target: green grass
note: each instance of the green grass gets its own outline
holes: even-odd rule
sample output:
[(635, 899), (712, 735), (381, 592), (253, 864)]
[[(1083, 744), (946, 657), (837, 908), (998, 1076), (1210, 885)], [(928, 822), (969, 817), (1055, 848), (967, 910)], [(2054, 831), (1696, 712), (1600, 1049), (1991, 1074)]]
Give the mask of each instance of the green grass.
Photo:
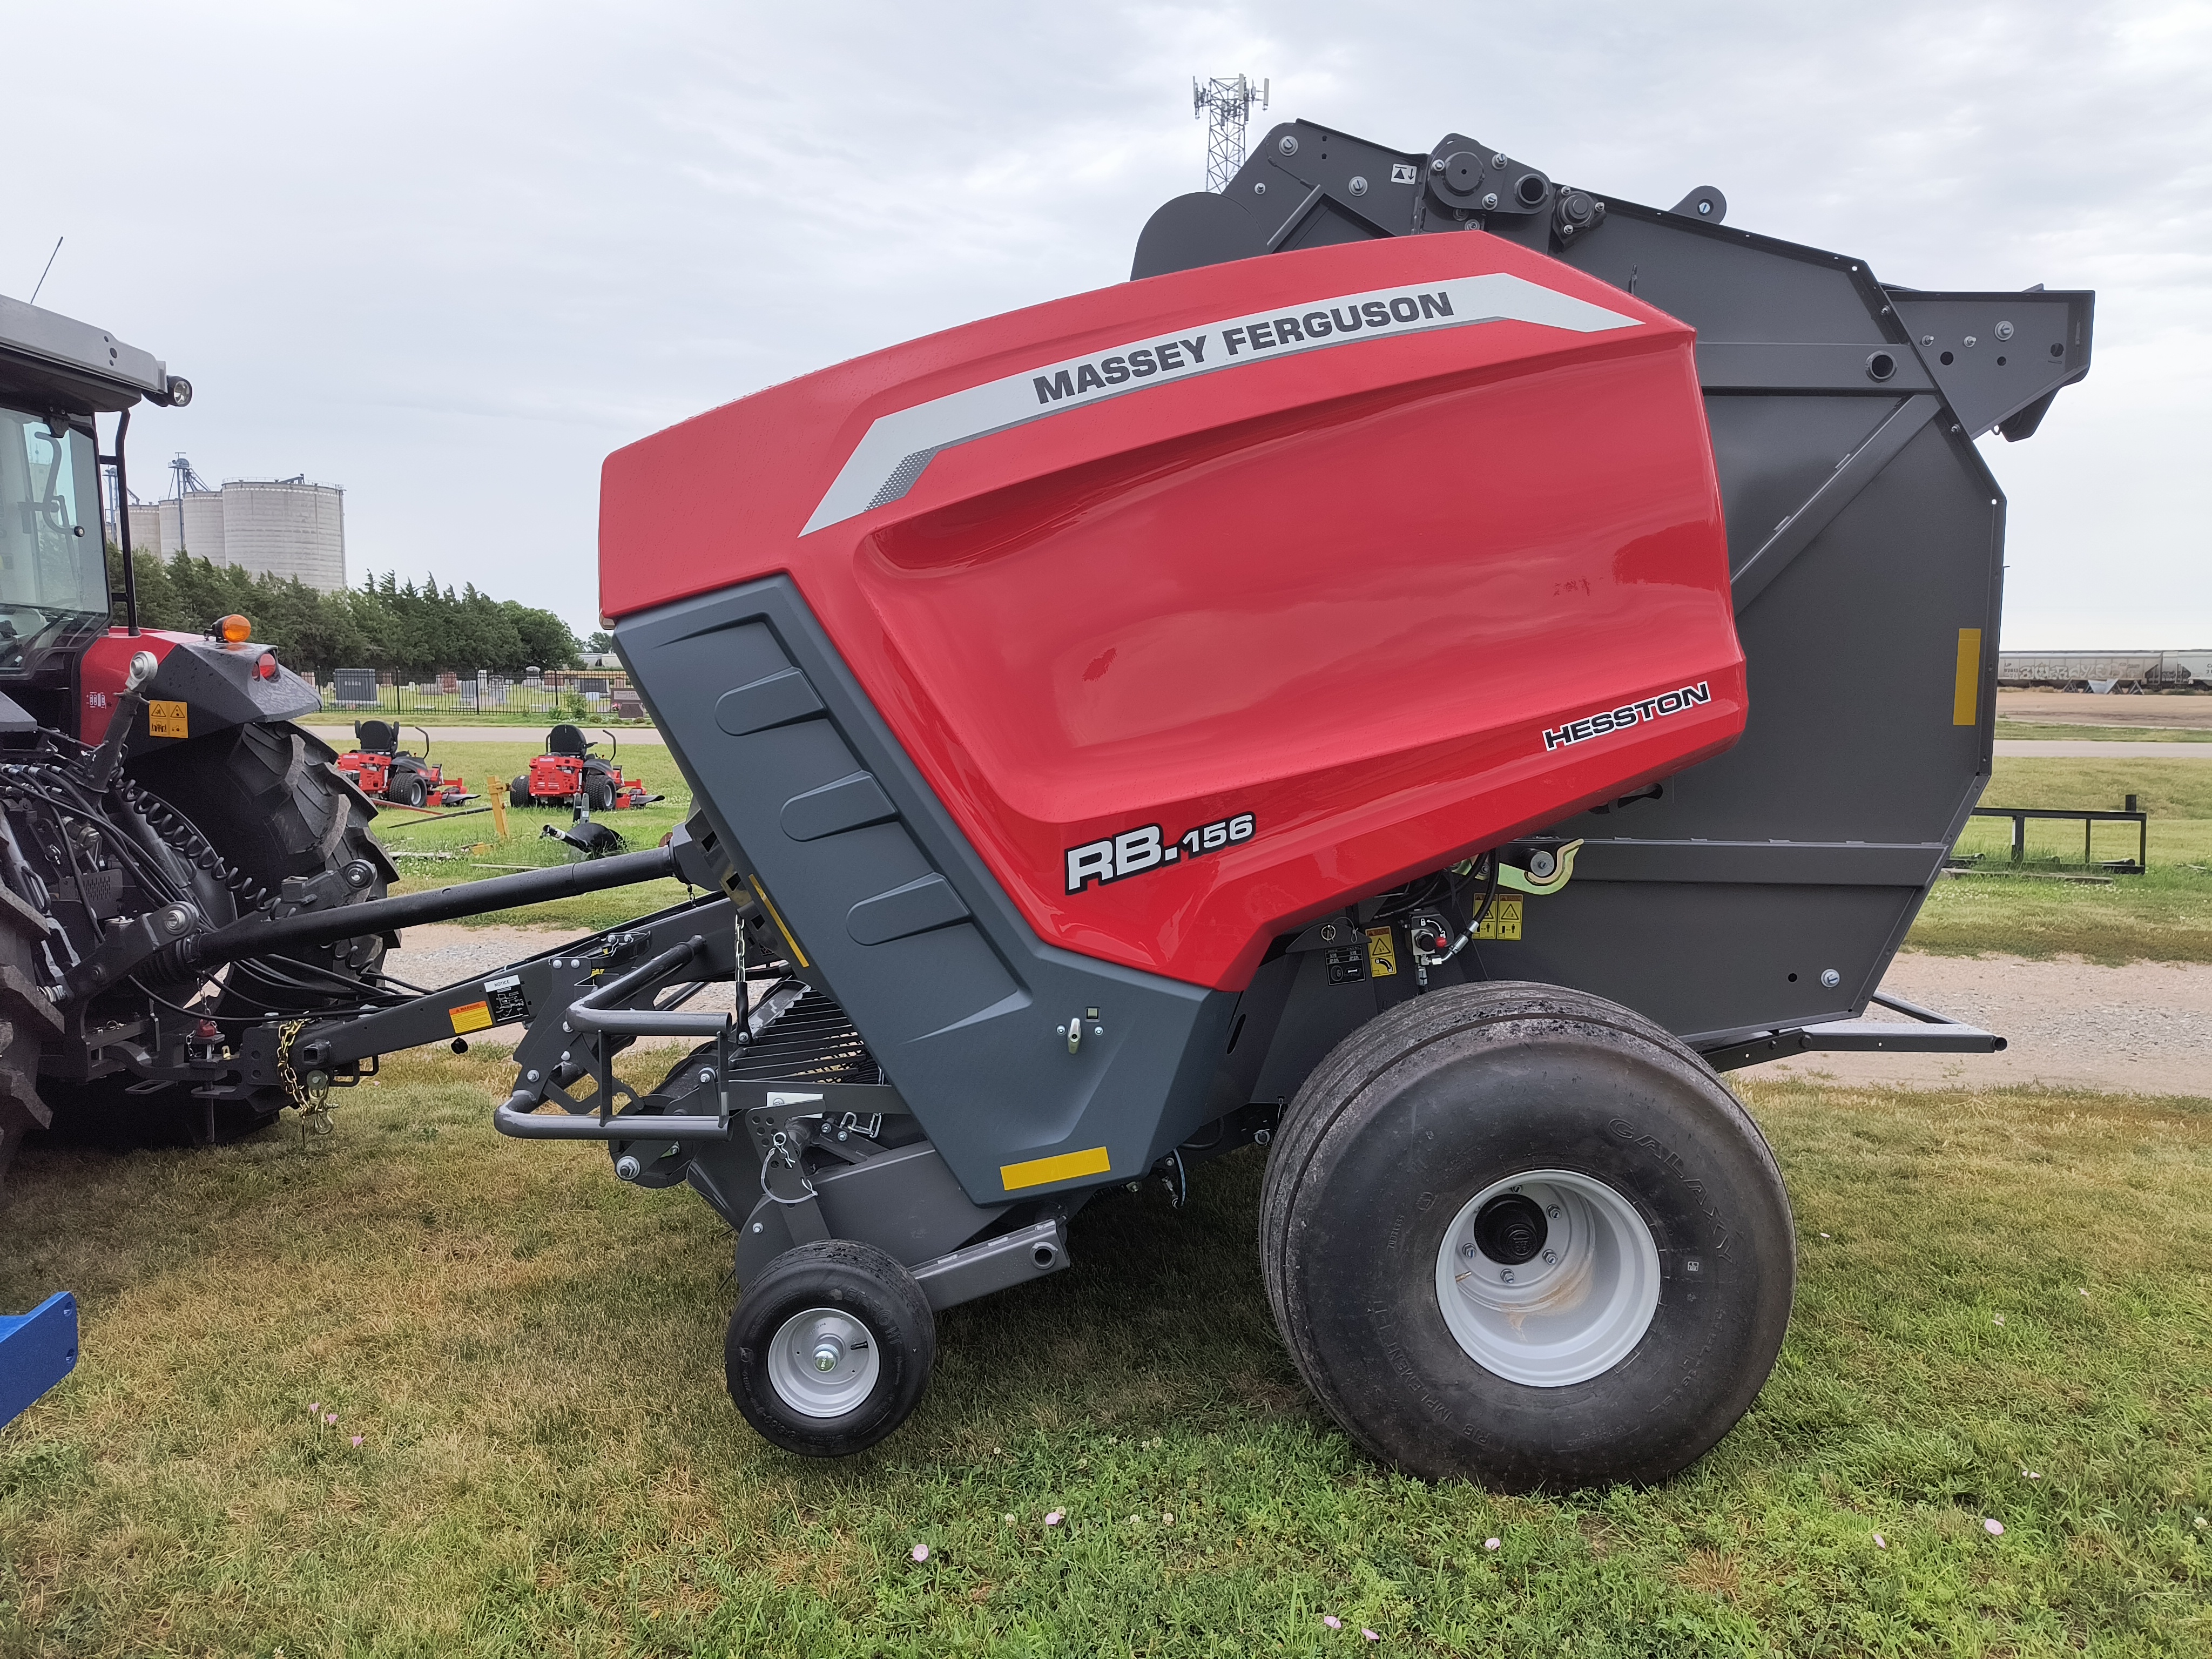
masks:
[[(1908, 936), (1909, 948), (1945, 954), (1977, 955), (1989, 951), (2038, 958), (2068, 954), (2111, 964), (2138, 960), (2212, 962), (2212, 765), (2172, 760), (2117, 759), (1997, 757), (1984, 805), (2119, 810), (2131, 793), (2150, 815), (2148, 874), (2116, 877), (2109, 886), (2012, 878), (2008, 872), (2009, 822), (1987, 818), (1972, 819), (1957, 845), (1960, 853), (1980, 853), (1990, 875), (1938, 882)], [(2030, 822), (2026, 868), (2040, 875), (2081, 870), (2081, 826)], [(2133, 825), (2099, 825), (2092, 850), (2098, 860), (2133, 858), (2136, 844)]]
[(1753, 1413), (1712, 1455), (1666, 1486), (1528, 1499), (1407, 1481), (1369, 1464), (1312, 1406), (1273, 1335), (1254, 1261), (1259, 1164), (1251, 1153), (1201, 1170), (1189, 1209), (1115, 1193), (1077, 1218), (1071, 1273), (943, 1315), (936, 1385), (915, 1419), (878, 1451), (837, 1465), (794, 1460), (753, 1437), (722, 1395), (720, 1343), (732, 1296), (727, 1231), (692, 1194), (623, 1187), (592, 1149), (501, 1141), (487, 1125), (504, 1057), (404, 1056), (338, 1106), (336, 1134), (308, 1152), (289, 1127), (216, 1152), (97, 1153), (33, 1146), (18, 1164), (0, 1304), (19, 1308), (68, 1285), (85, 1305), (81, 1369), (0, 1438), (0, 1654), (22, 1655), (1278, 1654), (2202, 1654), (2212, 1642), (2212, 1482), (2211, 1106), (2029, 1092), (1919, 1095), (1753, 1084), (1745, 1090), (1780, 1154), (1800, 1219), (1801, 1284), (1791, 1338)]
[(1999, 740), (2080, 739), (2129, 742), (2212, 742), (2212, 727), (2124, 726), (2081, 725), (1999, 719), (1996, 723), (1995, 734)]
[(2021, 879), (2002, 875), (1939, 880), (1908, 935), (1908, 948), (1937, 954), (1977, 956), (1989, 951), (2039, 959), (2068, 955), (2115, 966), (2134, 961), (2212, 962), (2212, 877), (2154, 866), (2146, 876), (2116, 876), (2109, 887)]
[[(507, 808), (507, 837), (501, 841), (493, 813), (477, 811), (441, 820), (386, 806), (373, 827), (399, 869), (403, 879), (394, 892), (410, 892), (568, 863), (574, 855), (564, 842), (543, 837), (545, 827), (567, 828), (572, 820), (568, 807)], [(581, 933), (603, 929), (678, 902), (686, 891), (677, 881), (659, 881), (532, 907), (462, 919), (465, 925), (537, 925)], [(628, 777), (638, 778), (668, 798), (651, 807), (609, 812), (597, 818), (623, 835), (630, 850), (648, 850), (680, 822), (689, 804), (689, 791), (665, 748), (633, 744), (616, 757)], [(525, 770), (538, 744), (470, 744), (433, 747), (430, 757), (478, 793), (505, 789), (507, 781)], [(471, 809), (489, 805), (489, 797), (468, 803)]]

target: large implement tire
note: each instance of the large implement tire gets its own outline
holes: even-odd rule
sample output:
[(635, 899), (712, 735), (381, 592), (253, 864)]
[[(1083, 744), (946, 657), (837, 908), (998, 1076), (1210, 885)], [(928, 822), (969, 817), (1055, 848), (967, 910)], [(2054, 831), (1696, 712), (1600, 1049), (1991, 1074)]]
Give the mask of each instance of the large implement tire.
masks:
[(740, 1413), (763, 1437), (787, 1451), (818, 1458), (848, 1455), (875, 1445), (904, 1423), (927, 1389), (935, 1355), (933, 1316), (921, 1286), (902, 1264), (873, 1245), (833, 1238), (799, 1246), (775, 1257), (744, 1290), (732, 1316), (725, 1352), (729, 1391)]
[[(191, 820), (220, 857), (263, 890), (274, 895), (288, 877), (312, 877), (362, 859), (376, 872), (360, 899), (381, 898), (396, 871), (368, 830), (376, 809), (331, 763), (336, 751), (288, 722), (233, 727), (143, 757), (130, 769), (137, 781)], [(290, 983), (257, 972), (249, 963), (232, 968), (220, 1012), (305, 1012), (350, 999), (341, 991), (309, 989), (312, 976), (294, 975)], [(356, 975), (379, 966), (386, 949), (384, 937), (374, 933), (295, 953), (297, 960)]]
[(1765, 1142), (1731, 1093), (1694, 1052), (1632, 1012), (1579, 992), (1533, 984), (1492, 983), (1444, 988), (1384, 1013), (1346, 1038), (1317, 1067), (1285, 1114), (1264, 1180), (1261, 1243), (1266, 1285), (1279, 1329), (1304, 1380), (1345, 1431), (1379, 1460), (1425, 1478), (1462, 1477), (1514, 1491), (1664, 1480), (1713, 1447), (1748, 1407), (1770, 1372), (1786, 1329), (1795, 1280), (1794, 1229), (1786, 1194)]

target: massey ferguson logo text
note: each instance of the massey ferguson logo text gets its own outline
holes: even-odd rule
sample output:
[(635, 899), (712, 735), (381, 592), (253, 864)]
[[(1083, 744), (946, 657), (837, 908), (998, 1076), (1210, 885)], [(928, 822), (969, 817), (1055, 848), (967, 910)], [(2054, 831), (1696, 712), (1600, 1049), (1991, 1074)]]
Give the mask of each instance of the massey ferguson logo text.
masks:
[(1159, 333), (1103, 346), (1084, 356), (1032, 364), (1007, 375), (877, 415), (800, 530), (805, 535), (903, 498), (943, 451), (1103, 402), (1303, 353), (1357, 349), (1365, 342), (1511, 321), (1582, 334), (1642, 326), (1640, 320), (1519, 276), (1497, 271), (1423, 282), (1419, 287), (1314, 295), (1265, 313), (1180, 320)]
[(1547, 752), (1611, 732), (1628, 729), (1641, 721), (1650, 721), (1711, 701), (1708, 683), (1702, 682), (1654, 697), (1644, 699), (1544, 731), (1543, 740)]
[[(1218, 346), (1232, 357), (1405, 324), (1455, 316), (1451, 296), (1444, 291), (1410, 293), (1256, 320), (1218, 331)], [(1206, 352), (1217, 337), (1202, 331), (1189, 337), (1172, 339), (1032, 377), (1038, 404), (1047, 404), (1206, 364)]]

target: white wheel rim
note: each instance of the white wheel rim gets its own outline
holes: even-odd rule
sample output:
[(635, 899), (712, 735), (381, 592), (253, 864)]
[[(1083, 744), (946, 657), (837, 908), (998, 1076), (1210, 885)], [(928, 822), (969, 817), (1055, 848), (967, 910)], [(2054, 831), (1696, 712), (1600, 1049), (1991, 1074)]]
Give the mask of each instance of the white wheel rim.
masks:
[(767, 1368), (769, 1381), (781, 1403), (802, 1415), (819, 1419), (839, 1417), (858, 1407), (871, 1394), (880, 1371), (880, 1358), (875, 1340), (865, 1325), (843, 1310), (816, 1307), (787, 1318), (770, 1341)]
[[(1444, 1234), (1436, 1267), (1436, 1287), (1440, 1310), (1458, 1345), (1479, 1365), (1509, 1381), (1533, 1387), (1563, 1388), (1601, 1375), (1625, 1359), (1647, 1332), (1657, 1310), (1662, 1279), (1657, 1249), (1649, 1226), (1628, 1200), (1607, 1184), (1577, 1172), (1537, 1169), (1507, 1176), (1484, 1188), (1462, 1206)], [(1516, 1194), (1534, 1204), (1546, 1217), (1542, 1245), (1534, 1255), (1516, 1262), (1495, 1260), (1477, 1240), (1475, 1221), (1491, 1201)]]

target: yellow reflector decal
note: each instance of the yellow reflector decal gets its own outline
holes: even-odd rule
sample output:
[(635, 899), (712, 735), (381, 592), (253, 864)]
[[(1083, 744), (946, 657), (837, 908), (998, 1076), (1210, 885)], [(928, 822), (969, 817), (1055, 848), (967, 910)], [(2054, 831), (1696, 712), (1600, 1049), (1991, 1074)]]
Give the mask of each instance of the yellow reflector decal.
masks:
[(1958, 639), (1953, 723), (1956, 726), (1972, 726), (1978, 724), (1982, 629), (1964, 628), (1959, 631)]
[(808, 968), (811, 964), (757, 878), (754, 877), (750, 880), (753, 890), (769, 918), (785, 941), (793, 960), (800, 968)]
[(1107, 1148), (1100, 1147), (1006, 1165), (1000, 1168), (1004, 1190), (1011, 1191), (1090, 1175), (1103, 1175), (1110, 1172), (1110, 1160)]
[(452, 1028), (456, 1035), (489, 1028), (495, 1023), (487, 1001), (480, 1000), (450, 1010), (449, 1016)]
[(149, 735), (159, 738), (182, 739), (188, 736), (188, 706), (185, 702), (154, 700), (147, 703), (148, 732)]

